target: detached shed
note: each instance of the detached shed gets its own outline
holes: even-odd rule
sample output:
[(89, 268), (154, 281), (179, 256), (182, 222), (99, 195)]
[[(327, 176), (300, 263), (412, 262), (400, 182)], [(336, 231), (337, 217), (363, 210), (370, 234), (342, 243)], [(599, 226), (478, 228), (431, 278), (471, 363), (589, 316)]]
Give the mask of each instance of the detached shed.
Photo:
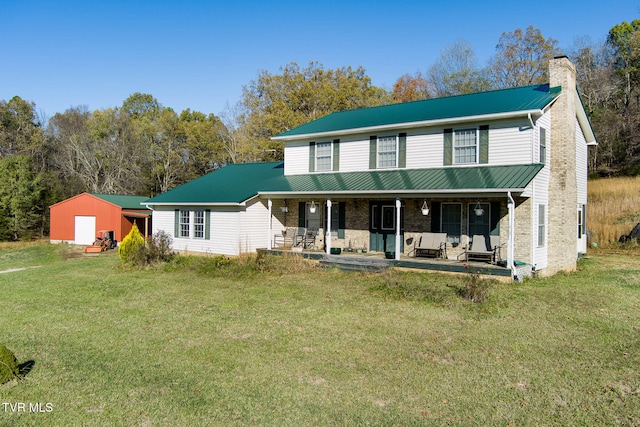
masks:
[(113, 230), (115, 234), (115, 239), (119, 242), (129, 233), (134, 223), (145, 237), (151, 233), (151, 211), (140, 204), (147, 199), (146, 197), (132, 196), (83, 193), (50, 206), (50, 243), (57, 243), (64, 242), (81, 245), (91, 245), (96, 238), (97, 232), (101, 230)]

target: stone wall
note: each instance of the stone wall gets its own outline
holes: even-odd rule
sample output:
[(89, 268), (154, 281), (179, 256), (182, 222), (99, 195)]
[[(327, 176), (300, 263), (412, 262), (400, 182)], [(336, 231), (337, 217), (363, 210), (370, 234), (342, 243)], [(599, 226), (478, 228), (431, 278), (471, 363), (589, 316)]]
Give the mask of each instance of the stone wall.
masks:
[(554, 58), (550, 63), (550, 87), (562, 86), (562, 93), (551, 108), (550, 172), (548, 218), (548, 267), (540, 274), (551, 275), (559, 271), (566, 271), (575, 270), (577, 258), (577, 224), (576, 220), (577, 198), (576, 152), (575, 124), (576, 120), (576, 69), (566, 57)]

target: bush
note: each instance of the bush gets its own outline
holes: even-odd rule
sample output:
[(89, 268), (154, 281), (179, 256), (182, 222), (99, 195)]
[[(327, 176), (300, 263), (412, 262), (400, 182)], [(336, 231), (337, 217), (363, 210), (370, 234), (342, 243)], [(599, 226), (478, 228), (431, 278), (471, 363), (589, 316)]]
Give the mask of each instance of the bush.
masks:
[(139, 267), (143, 267), (160, 262), (169, 262), (175, 255), (171, 248), (172, 246), (172, 237), (164, 231), (160, 230), (145, 241), (138, 235), (141, 239), (134, 238), (135, 240), (124, 242), (129, 238), (128, 234), (120, 245), (119, 253), (124, 262)]
[(19, 373), (19, 369), (16, 357), (8, 348), (3, 345), (0, 345), (0, 384), (3, 384), (17, 377)]
[(490, 285), (492, 284), (492, 280), (482, 279), (479, 271), (470, 270), (468, 274), (464, 277), (462, 286), (459, 290), (460, 295), (466, 299), (476, 303), (482, 303), (488, 298)]
[(145, 243), (145, 239), (141, 236), (135, 222), (130, 232), (124, 238), (118, 247), (118, 253), (122, 260), (126, 262), (133, 262), (133, 258), (139, 258), (141, 247), (144, 251)]

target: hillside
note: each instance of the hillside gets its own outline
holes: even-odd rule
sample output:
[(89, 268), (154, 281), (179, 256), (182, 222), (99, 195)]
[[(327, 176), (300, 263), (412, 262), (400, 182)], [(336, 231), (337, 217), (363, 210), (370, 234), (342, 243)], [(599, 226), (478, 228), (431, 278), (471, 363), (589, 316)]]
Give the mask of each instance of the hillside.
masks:
[(588, 200), (587, 223), (590, 234), (590, 243), (596, 243), (601, 246), (617, 242), (620, 236), (628, 234), (640, 220), (640, 176), (630, 177), (605, 178), (590, 180), (588, 184)]

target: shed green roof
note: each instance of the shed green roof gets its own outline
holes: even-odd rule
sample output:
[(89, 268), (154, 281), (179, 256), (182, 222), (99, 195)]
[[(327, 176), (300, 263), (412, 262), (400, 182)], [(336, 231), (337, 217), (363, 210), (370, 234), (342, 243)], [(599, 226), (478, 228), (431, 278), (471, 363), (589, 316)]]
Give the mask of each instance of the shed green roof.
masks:
[(553, 101), (561, 92), (561, 87), (550, 88), (548, 84), (491, 91), (419, 101), (337, 112), (328, 115), (277, 135), (274, 139), (291, 139), (298, 136), (337, 132), (396, 125), (421, 123), (425, 122), (512, 113), (537, 111), (543, 109)]
[(115, 195), (109, 194), (105, 194), (89, 193), (93, 196), (101, 199), (118, 206), (124, 209), (131, 209), (140, 210), (144, 208), (140, 205), (148, 198), (141, 196)]
[(279, 196), (299, 196), (318, 194), (337, 195), (378, 194), (443, 193), (480, 192), (516, 190), (523, 190), (542, 168), (543, 164), (461, 167), (450, 167), (431, 169), (365, 171), (359, 172), (328, 173), (284, 176), (284, 166), (281, 162), (230, 165), (146, 201), (149, 205), (182, 205), (186, 204), (209, 205), (239, 204), (261, 194)]

